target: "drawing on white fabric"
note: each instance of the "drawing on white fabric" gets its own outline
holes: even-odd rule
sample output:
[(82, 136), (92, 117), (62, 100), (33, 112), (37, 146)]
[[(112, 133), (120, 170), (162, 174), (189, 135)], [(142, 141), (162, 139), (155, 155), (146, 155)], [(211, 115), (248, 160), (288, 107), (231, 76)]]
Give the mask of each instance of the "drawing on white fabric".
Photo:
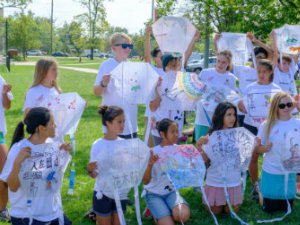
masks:
[(149, 154), (149, 149), (140, 139), (136, 138), (131, 140), (119, 140), (112, 144), (110, 151), (106, 152), (104, 156), (101, 153), (101, 158), (97, 157), (97, 161), (100, 179), (97, 179), (101, 182), (105, 182), (111, 189), (113, 196), (115, 188), (120, 193), (129, 191), (131, 187), (138, 185), (141, 181), (148, 162)]
[(193, 25), (187, 18), (181, 17), (167, 16), (163, 16), (152, 25), (153, 33), (156, 40), (162, 52), (175, 52), (184, 53), (188, 47), (196, 31), (195, 27)]
[(80, 97), (77, 93), (64, 93), (66, 94), (52, 95), (48, 96), (48, 98), (43, 101), (41, 105), (51, 110), (52, 114), (53, 114), (56, 125), (56, 136), (62, 136), (68, 134), (74, 134), (79, 123), (82, 114), (86, 104), (85, 100)]
[(153, 91), (157, 83), (159, 76), (149, 63), (133, 62), (121, 62), (111, 73), (114, 79), (118, 94), (128, 103), (133, 104), (146, 104), (152, 91)]
[[(226, 172), (234, 170), (243, 171), (247, 170), (254, 150), (255, 142), (255, 137), (246, 128), (240, 127), (236, 128), (214, 131), (209, 137), (209, 143), (213, 143), (211, 148), (206, 148), (204, 144), (205, 152), (210, 160), (217, 165), (220, 165), (220, 170), (226, 174)], [(225, 169), (225, 171), (221, 170)]]
[(175, 146), (164, 146), (158, 154), (159, 156), (158, 164), (159, 163), (163, 171), (165, 171), (170, 179), (174, 185), (176, 189), (191, 187), (199, 187), (203, 185), (205, 174), (206, 168), (202, 157), (198, 150), (192, 145), (179, 145)]
[(248, 60), (251, 53), (252, 48), (248, 47), (252, 45), (250, 41), (249, 45), (246, 34), (238, 33), (232, 33), (222, 32), (221, 35), (222, 35), (220, 39), (219, 39), (217, 43), (218, 49), (219, 52), (225, 50), (227, 50), (231, 51), (232, 55), (232, 60), (233, 64), (245, 65)]
[[(27, 198), (27, 205), (31, 207), (28, 208), (30, 216), (38, 215), (51, 214), (52, 212), (46, 212), (44, 211), (52, 207), (46, 207), (44, 208), (40, 206), (44, 204), (49, 204), (49, 202), (53, 202), (53, 199), (59, 199), (60, 194), (60, 190), (62, 183), (64, 172), (71, 158), (69, 153), (59, 149), (59, 142), (54, 142), (50, 143), (36, 145), (31, 147), (31, 157), (26, 159), (22, 162), (19, 174), (19, 179), (21, 184), (21, 188), (25, 194)], [(57, 205), (61, 207), (61, 202), (57, 202)]]
[(300, 131), (292, 131), (285, 134), (285, 142), (283, 147), (282, 145), (281, 162), (282, 164), (284, 169), (289, 172), (294, 173), (299, 173), (300, 171)]
[(290, 25), (286, 24), (280, 28), (276, 29), (275, 30), (275, 35), (276, 41), (278, 48), (279, 52), (283, 53), (292, 54), (299, 54), (300, 52), (300, 25)]

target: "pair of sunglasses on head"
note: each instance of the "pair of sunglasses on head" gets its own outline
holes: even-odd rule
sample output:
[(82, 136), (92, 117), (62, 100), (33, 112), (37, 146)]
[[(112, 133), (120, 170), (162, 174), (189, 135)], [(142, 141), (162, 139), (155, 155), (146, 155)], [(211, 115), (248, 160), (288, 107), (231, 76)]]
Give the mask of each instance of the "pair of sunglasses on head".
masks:
[(278, 105), (279, 108), (281, 109), (285, 109), (287, 106), (287, 108), (291, 108), (293, 105), (293, 103), (291, 102), (289, 102), (285, 104), (283, 103)]
[(124, 49), (129, 48), (129, 49), (133, 49), (133, 44), (121, 43), (123, 44), (116, 44), (113, 46), (120, 46)]

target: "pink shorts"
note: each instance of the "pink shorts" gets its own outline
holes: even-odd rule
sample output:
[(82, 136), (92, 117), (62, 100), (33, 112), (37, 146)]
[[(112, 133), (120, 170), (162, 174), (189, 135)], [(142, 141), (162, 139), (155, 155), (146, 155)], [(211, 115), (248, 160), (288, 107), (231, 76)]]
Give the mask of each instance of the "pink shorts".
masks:
[[(215, 206), (220, 206), (225, 205), (227, 204), (225, 196), (224, 188), (222, 187), (217, 187), (213, 186), (205, 185), (204, 189), (210, 206), (212, 207)], [(240, 184), (239, 186), (231, 187), (227, 188), (231, 205), (234, 206), (235, 206), (242, 203), (242, 188)], [(206, 204), (204, 200), (205, 199), (202, 199), (204, 204)]]

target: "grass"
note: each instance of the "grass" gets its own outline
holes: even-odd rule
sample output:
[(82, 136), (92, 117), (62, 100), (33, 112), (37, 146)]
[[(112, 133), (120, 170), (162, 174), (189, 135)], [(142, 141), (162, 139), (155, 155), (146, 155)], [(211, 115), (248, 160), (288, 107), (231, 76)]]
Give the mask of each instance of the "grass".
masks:
[[(82, 216), (92, 205), (92, 194), (95, 180), (91, 179), (87, 174), (85, 169), (89, 159), (89, 155), (91, 146), (94, 141), (102, 136), (101, 122), (97, 113), (97, 107), (101, 102), (101, 98), (93, 96), (93, 87), (96, 75), (92, 74), (60, 69), (59, 82), (63, 92), (78, 92), (82, 97), (88, 101), (88, 105), (84, 112), (75, 136), (77, 149), (76, 154), (73, 158), (76, 164), (76, 181), (74, 195), (67, 195), (69, 181), (70, 169), (66, 171), (62, 189), (62, 195), (64, 212), (72, 221), (74, 225), (89, 225), (96, 224), (87, 219)], [(13, 85), (12, 91), (14, 95), (14, 99), (10, 110), (6, 112), (6, 117), (8, 132), (6, 139), (9, 146), (12, 135), (17, 123), (23, 119), (23, 114), (22, 110), (26, 91), (30, 86), (33, 78), (34, 66), (12, 66), (10, 73), (2, 72), (2, 75), (7, 82)], [(202, 200), (201, 194), (194, 191), (190, 188), (179, 191), (190, 205), (191, 211), (191, 218), (187, 225), (210, 224), (214, 224), (212, 217), (205, 209)], [(271, 219), (283, 215), (283, 213), (277, 213), (271, 216), (263, 212), (258, 203), (254, 202), (250, 199), (250, 193), (251, 187), (250, 180), (248, 179), (245, 199), (241, 208), (240, 217), (245, 221), (256, 225), (255, 221), (259, 219)], [(298, 200), (295, 200), (292, 214), (287, 217), (283, 222), (271, 223), (272, 224), (278, 224), (299, 225), (300, 217), (300, 204)], [(139, 130), (139, 137), (142, 137), (144, 129), (144, 106), (139, 106), (138, 122)], [(126, 218), (127, 224), (133, 225), (137, 224), (134, 207), (130, 206), (127, 209)], [(222, 215), (217, 217), (220, 224), (233, 225), (240, 223), (227, 215)], [(75, 63), (74, 59), (66, 58), (58, 59), (60, 65)], [(145, 203), (144, 199), (140, 199), (141, 211), (145, 208)], [(144, 225), (154, 224), (153, 221), (143, 220)], [(134, 200), (132, 191), (129, 195), (131, 200)], [(261, 165), (262, 159), (260, 158), (259, 164)], [(140, 189), (142, 192), (142, 185)]]

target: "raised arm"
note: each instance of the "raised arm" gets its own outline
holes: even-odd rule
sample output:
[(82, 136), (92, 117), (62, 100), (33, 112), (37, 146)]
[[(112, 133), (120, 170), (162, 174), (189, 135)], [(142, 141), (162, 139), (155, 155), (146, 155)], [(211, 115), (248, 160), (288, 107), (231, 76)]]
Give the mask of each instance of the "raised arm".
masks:
[(274, 50), (272, 62), (274, 66), (274, 68), (277, 64), (279, 56), (278, 51), (278, 47), (276, 41), (275, 32), (273, 29), (271, 33), (270, 34), (270, 35), (272, 42), (273, 52)]
[(152, 178), (151, 173), (152, 175), (152, 171), (153, 165), (158, 159), (159, 157), (156, 153), (154, 156), (153, 151), (151, 148), (150, 152), (150, 156), (147, 167), (144, 174), (143, 179), (144, 186), (145, 185), (149, 184)]
[(248, 38), (257, 45), (263, 48), (267, 51), (268, 55), (267, 59), (271, 60), (272, 62), (273, 58), (273, 49), (259, 40), (257, 39), (256, 39), (254, 35), (250, 33), (247, 33)]
[(151, 52), (150, 37), (152, 31), (152, 27), (150, 26), (149, 25), (146, 29), (145, 34), (146, 32), (146, 37), (144, 45), (144, 58), (145, 62), (150, 63), (151, 63)]
[(194, 35), (194, 36), (189, 45), (185, 53), (185, 57), (184, 68), (188, 67), (187, 66), (187, 62), (192, 53), (193, 50), (196, 42), (199, 38), (200, 34), (201, 33), (197, 30)]
[(218, 54), (218, 50), (217, 41), (223, 36), (220, 34), (216, 34), (214, 38), (214, 42), (215, 52), (216, 56)]

